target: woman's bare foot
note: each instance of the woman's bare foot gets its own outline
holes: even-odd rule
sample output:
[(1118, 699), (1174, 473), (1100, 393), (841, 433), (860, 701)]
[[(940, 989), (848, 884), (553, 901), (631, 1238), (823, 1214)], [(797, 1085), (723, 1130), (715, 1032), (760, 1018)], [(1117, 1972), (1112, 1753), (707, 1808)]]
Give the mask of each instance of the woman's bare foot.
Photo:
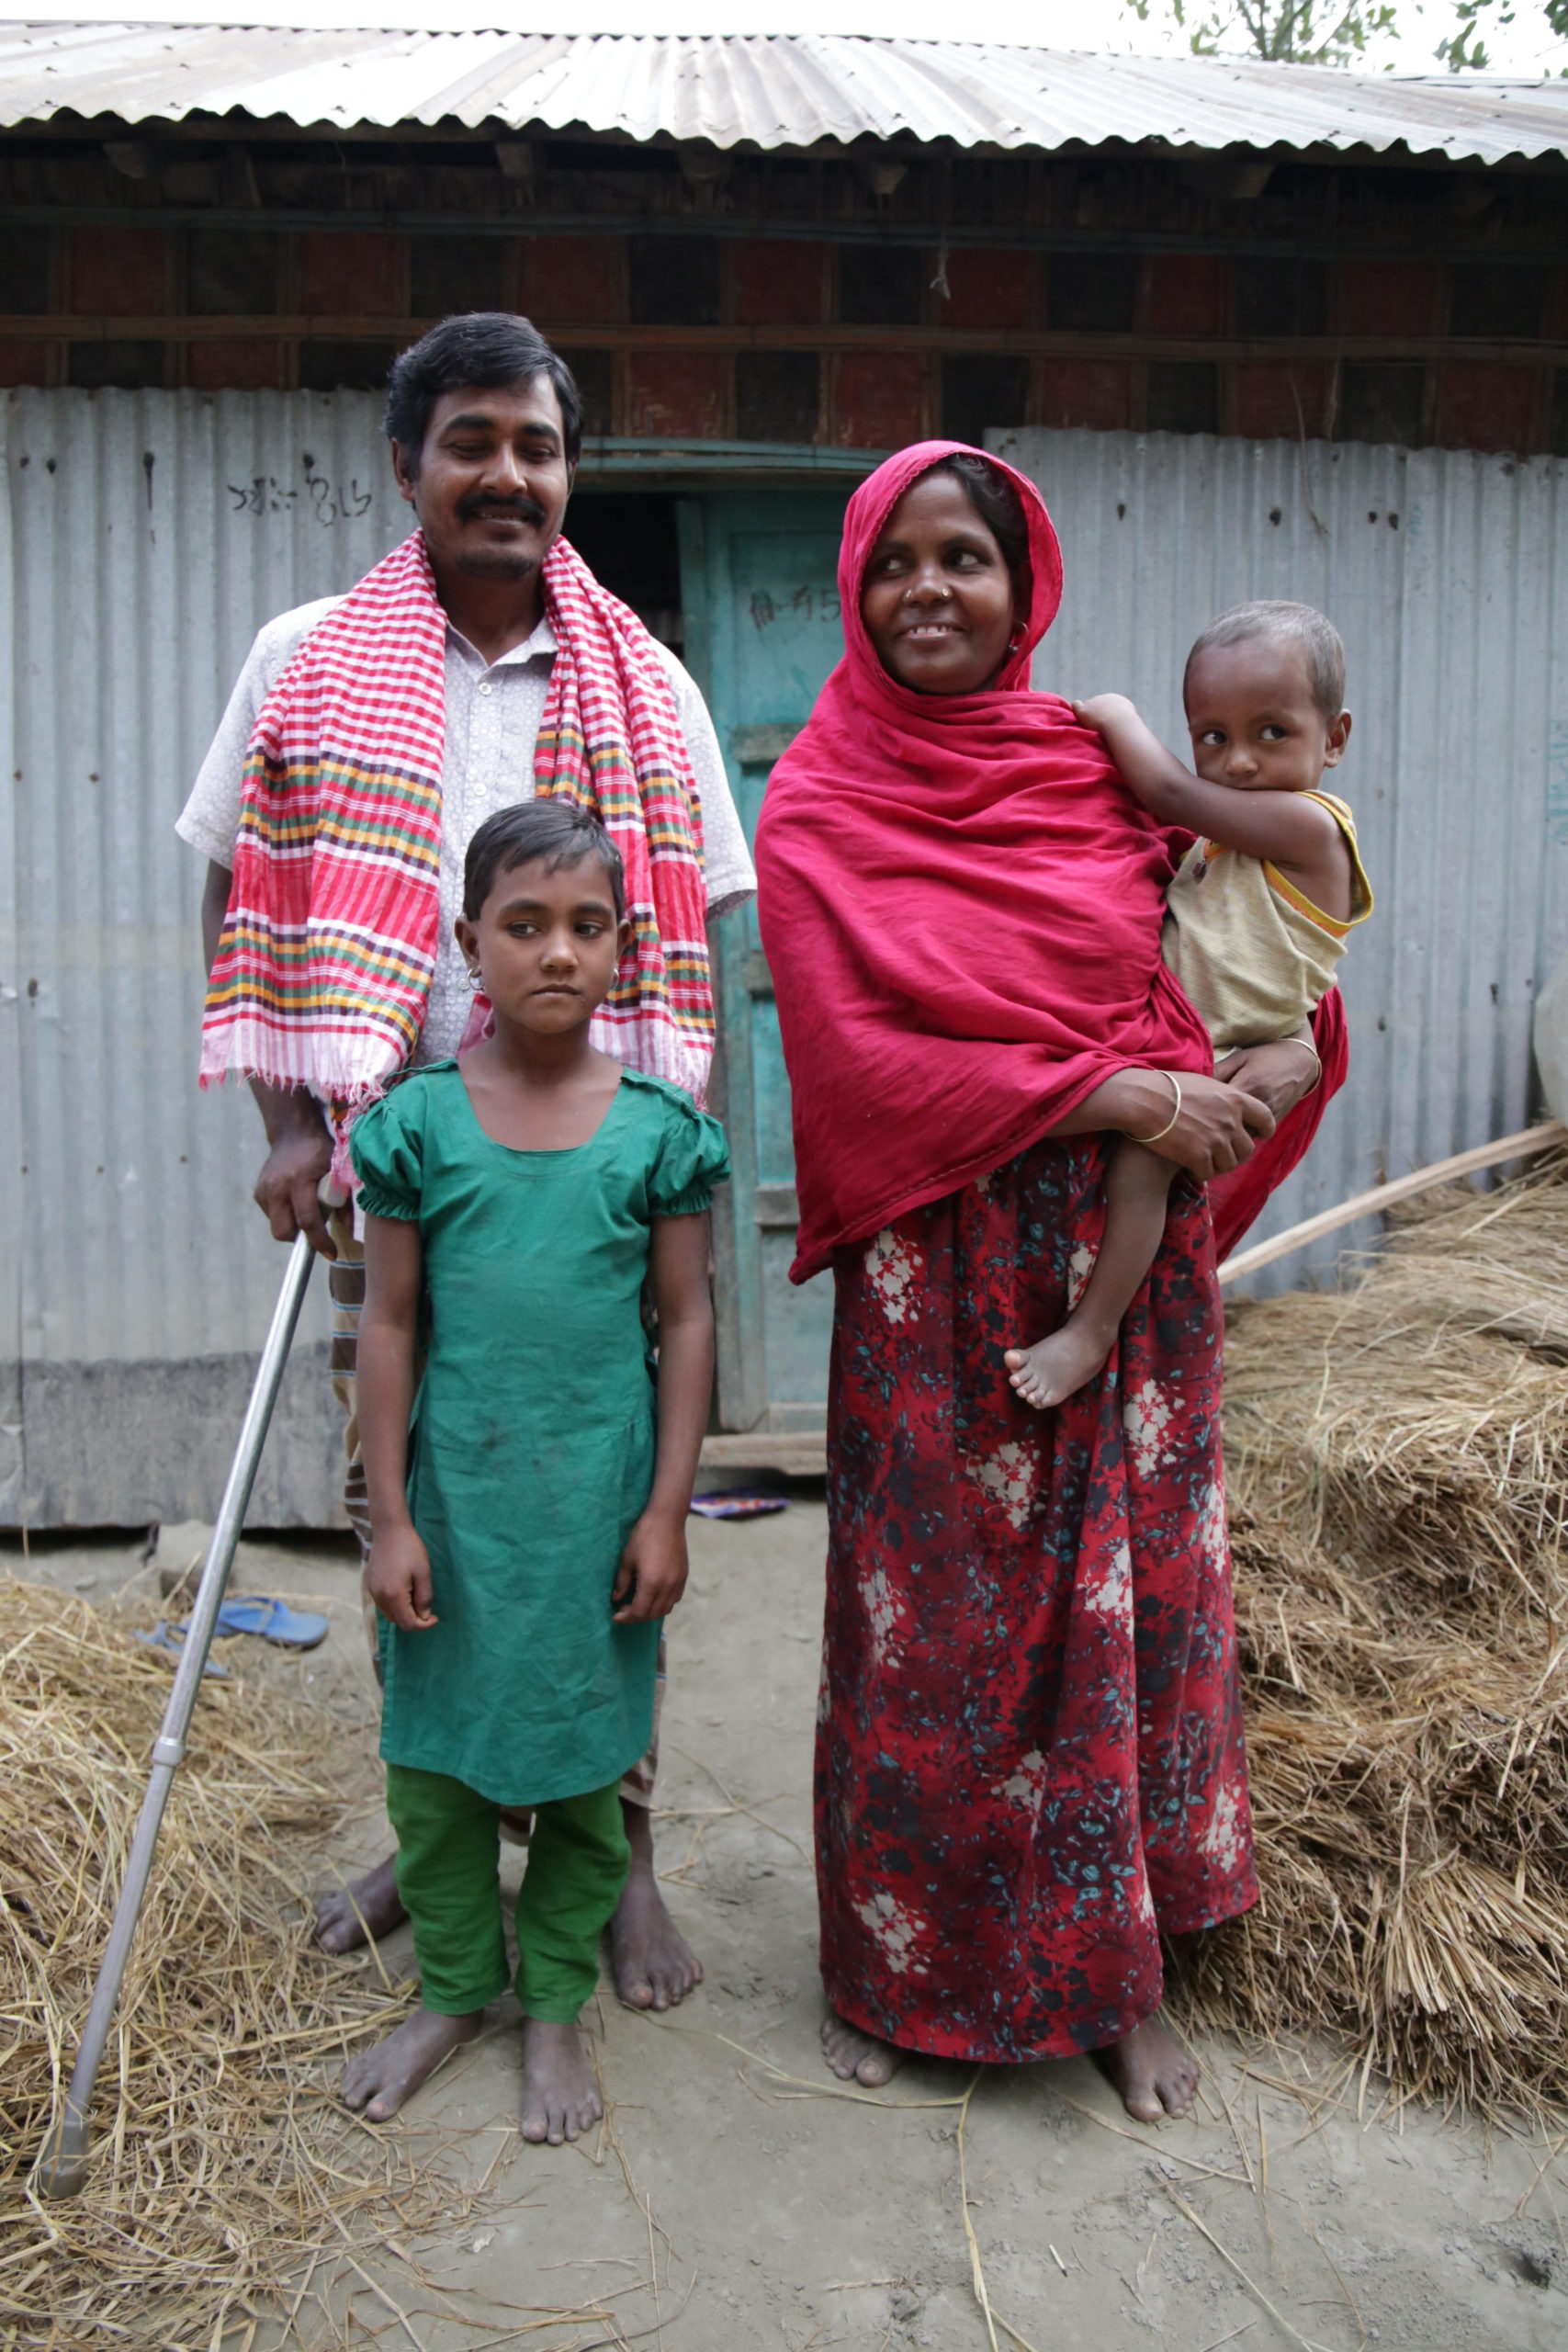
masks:
[(1091, 1328), (1073, 1317), (1055, 1332), (1027, 1348), (1008, 1350), (1004, 1357), (1011, 1385), (1026, 1404), (1045, 1410), (1063, 1402), (1102, 1371), (1111, 1345)]
[(389, 1856), (350, 1888), (329, 1889), (317, 1897), (315, 1907), (315, 1940), (321, 1949), (336, 1956), (363, 1946), (367, 1939), (366, 1929), (378, 1940), (402, 1923), (407, 1915), (398, 1894), (395, 1874), (395, 1856)]
[(888, 2082), (904, 2062), (908, 2052), (850, 2025), (834, 2012), (821, 2025), (821, 2041), (829, 2066), (841, 2080), (854, 2079), (866, 2087), (878, 2087)]
[(680, 2004), (703, 1979), (703, 1968), (676, 1927), (666, 1906), (655, 1875), (651, 1822), (648, 1808), (623, 1803), (623, 1816), (633, 1855), (628, 1875), (610, 1927), (612, 1965), (617, 1996), (630, 2007), (660, 2011)]
[(423, 2007), (384, 2040), (349, 2061), (342, 2079), (340, 2094), (345, 2104), (376, 2123), (392, 2117), (454, 2049), (476, 2038), (483, 2023), (483, 2011), (450, 2017)]
[(1119, 2041), (1093, 2053), (1097, 2062), (1122, 2096), (1127, 2112), (1136, 2120), (1153, 2123), (1165, 2115), (1180, 2118), (1191, 2111), (1200, 2075), (1197, 2064), (1156, 2014), (1133, 2030)]
[(522, 2134), (525, 2141), (557, 2145), (575, 2139), (601, 2119), (604, 2110), (578, 2025), (524, 2018), (524, 2070)]

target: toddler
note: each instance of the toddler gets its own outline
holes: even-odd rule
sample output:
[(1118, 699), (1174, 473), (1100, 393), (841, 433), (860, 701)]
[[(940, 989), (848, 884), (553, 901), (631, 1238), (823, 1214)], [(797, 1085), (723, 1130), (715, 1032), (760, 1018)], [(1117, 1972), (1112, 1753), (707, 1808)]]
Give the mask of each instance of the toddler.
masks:
[[(1323, 614), (1298, 603), (1254, 602), (1227, 612), (1202, 632), (1188, 657), (1182, 690), (1197, 774), (1169, 755), (1125, 697), (1111, 694), (1072, 706), (1079, 721), (1100, 731), (1124, 781), (1159, 822), (1199, 836), (1168, 888), (1164, 956), (1209, 1029), (1219, 1064), (1243, 1047), (1292, 1039), (1315, 1058), (1308, 1018), (1331, 984), (1349, 932), (1373, 907), (1348, 805), (1319, 787), (1344, 755), (1352, 722), (1344, 706), (1344, 656), (1338, 635)], [(1084, 1293), (1060, 1329), (1004, 1357), (1016, 1392), (1039, 1409), (1055, 1406), (1103, 1369), (1122, 1320), (1159, 1250), (1174, 1164), (1125, 1136), (1111, 1151), (1103, 1240)], [(1173, 1076), (1172, 1127), (1180, 1111), (1179, 1082)]]

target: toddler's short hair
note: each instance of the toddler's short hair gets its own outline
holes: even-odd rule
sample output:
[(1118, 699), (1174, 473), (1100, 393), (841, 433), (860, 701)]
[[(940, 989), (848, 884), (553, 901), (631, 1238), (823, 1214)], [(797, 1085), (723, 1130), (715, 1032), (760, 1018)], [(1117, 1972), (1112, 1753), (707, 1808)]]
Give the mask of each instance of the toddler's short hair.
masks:
[(1327, 721), (1337, 720), (1344, 709), (1345, 680), (1344, 647), (1337, 630), (1323, 613), (1303, 604), (1286, 601), (1260, 600), (1241, 604), (1220, 616), (1201, 633), (1189, 652), (1183, 677), (1183, 695), (1193, 662), (1204, 652), (1261, 636), (1297, 645), (1302, 653), (1314, 706)]
[(499, 876), (519, 865), (538, 861), (551, 874), (594, 857), (601, 865), (608, 880), (617, 922), (625, 915), (625, 880), (622, 855), (597, 818), (572, 801), (553, 798), (535, 799), (500, 809), (478, 828), (469, 843), (465, 863), (463, 910), (466, 919), (476, 922)]

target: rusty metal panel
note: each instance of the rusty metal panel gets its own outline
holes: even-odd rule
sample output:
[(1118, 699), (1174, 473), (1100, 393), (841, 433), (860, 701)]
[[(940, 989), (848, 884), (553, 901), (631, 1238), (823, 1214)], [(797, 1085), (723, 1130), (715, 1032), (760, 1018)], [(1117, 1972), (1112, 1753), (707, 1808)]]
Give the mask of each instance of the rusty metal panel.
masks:
[[(1112, 687), (1131, 694), (1171, 749), (1189, 760), (1179, 694), (1185, 652), (1201, 626), (1229, 605), (1258, 595), (1299, 598), (1326, 610), (1345, 638), (1353, 735), (1335, 786), (1353, 806), (1377, 909), (1341, 967), (1352, 1035), (1352, 1073), (1303, 1165), (1276, 1196), (1254, 1237), (1258, 1239), (1372, 1184), (1526, 1125), (1534, 1102), (1529, 1030), (1536, 993), (1568, 944), (1568, 463), (1361, 446), (1026, 431), (991, 437), (1044, 492), (1063, 543), (1066, 583), (1061, 615), (1036, 661), (1035, 684), (1074, 696)], [(1255, 1286), (1275, 1290), (1332, 1269), (1338, 1250), (1372, 1238), (1369, 1223), (1266, 1272)]]
[(181, 120), (194, 113), (336, 126), (452, 121), (514, 130), (570, 128), (774, 149), (874, 137), (1017, 150), (1124, 141), (1200, 151), (1257, 144), (1262, 124), (1269, 144), (1380, 152), (1394, 147), (1479, 163), (1561, 153), (1568, 131), (1568, 85), (1495, 76), (1365, 74), (1232, 58), (1100, 56), (1005, 45), (885, 39), (846, 34), (637, 35), (21, 23), (0, 27), (0, 122), (46, 121), (60, 114), (136, 121)]
[[(4, 478), (10, 552), (0, 583), (12, 606), (0, 869), (16, 878), (1, 908), (0, 1080), (13, 1104), (0, 1205), (6, 1231), (0, 1303), (0, 1425), (13, 1419), (6, 1381), (18, 1387), (24, 1466), (7, 1494), (4, 1430), (0, 1430), (0, 1518), (37, 1524), (182, 1519), (211, 1510), (284, 1262), (248, 1197), (260, 1155), (259, 1123), (243, 1089), (197, 1090), (201, 861), (175, 837), (173, 825), (257, 627), (279, 611), (352, 584), (400, 535), (407, 518), (379, 443), (376, 401), (368, 395), (17, 392), (6, 396)], [(326, 1395), (324, 1283), (316, 1285), (252, 1517), (260, 1521), (333, 1520), (341, 1436)]]

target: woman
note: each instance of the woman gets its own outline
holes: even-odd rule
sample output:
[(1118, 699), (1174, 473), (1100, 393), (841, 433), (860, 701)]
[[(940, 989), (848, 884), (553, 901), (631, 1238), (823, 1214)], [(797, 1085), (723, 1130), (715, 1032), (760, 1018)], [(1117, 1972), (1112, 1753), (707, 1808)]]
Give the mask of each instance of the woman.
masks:
[[(832, 1264), (837, 1296), (829, 1423), (830, 1551), (816, 1812), (829, 2062), (840, 2076), (884, 2083), (903, 2051), (1004, 2063), (1099, 2051), (1135, 2117), (1188, 2110), (1196, 2072), (1160, 2019), (1160, 1939), (1237, 1915), (1255, 1900), (1219, 1455), (1221, 1317), (1205, 1182), (1243, 1168), (1259, 1139), (1283, 1173), (1340, 1071), (1333, 1055), (1316, 1104), (1274, 1130), (1303, 1088), (1302, 1055), (1258, 1048), (1227, 1085), (1213, 1079), (1205, 1033), (1159, 958), (1163, 891), (1181, 845), (1144, 814), (1066, 702), (1028, 690), (1029, 659), (1060, 603), (1061, 561), (1045, 506), (1023, 476), (954, 444), (925, 443), (887, 461), (851, 501), (840, 568), (847, 653), (771, 782), (757, 841), (762, 924), (793, 1085), (801, 1221), (795, 1280)], [(1009, 1387), (1004, 1351), (1060, 1319), (1091, 1261), (1100, 1228), (1106, 1136), (1134, 1133), (1198, 1181), (1175, 1184), (1164, 1247), (1104, 1374), (1054, 1412), (1032, 1412)]]

